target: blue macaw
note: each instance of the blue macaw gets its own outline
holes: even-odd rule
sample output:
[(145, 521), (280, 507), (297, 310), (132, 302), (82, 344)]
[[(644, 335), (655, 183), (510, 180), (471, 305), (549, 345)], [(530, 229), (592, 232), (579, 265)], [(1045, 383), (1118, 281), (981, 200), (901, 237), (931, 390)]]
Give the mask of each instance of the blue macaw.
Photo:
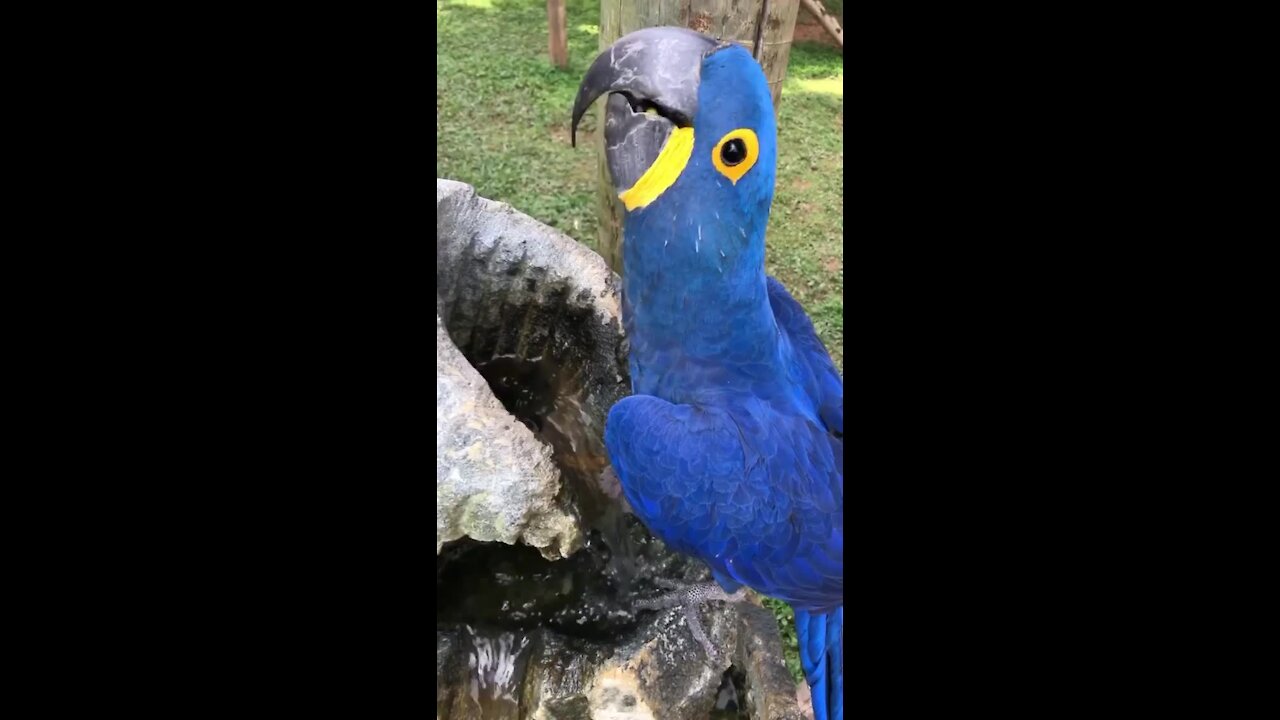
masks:
[(626, 213), (624, 220), (623, 320), (630, 344), (629, 363), (633, 393), (610, 409), (605, 430), (606, 449), (631, 507), (652, 533), (676, 550), (698, 557), (709, 566), (716, 583), (688, 588), (661, 601), (682, 605), (691, 631), (711, 658), (716, 657), (692, 609), (708, 599), (739, 600), (748, 587), (793, 606), (801, 657), (817, 720), (842, 719), (843, 561), (843, 382), (804, 311), (777, 280), (764, 273), (765, 232), (774, 190), (777, 138), (770, 92), (763, 71), (747, 50), (682, 28), (643, 29), (623, 37), (597, 57), (582, 82), (573, 111), (574, 132), (588, 105), (607, 93), (605, 120), (606, 160)]

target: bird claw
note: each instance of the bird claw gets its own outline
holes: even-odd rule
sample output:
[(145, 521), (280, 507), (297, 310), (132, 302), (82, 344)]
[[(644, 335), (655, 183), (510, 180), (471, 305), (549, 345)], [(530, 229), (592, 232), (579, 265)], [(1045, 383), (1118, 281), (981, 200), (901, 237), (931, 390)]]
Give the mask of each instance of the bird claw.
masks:
[(695, 640), (702, 648), (706, 656), (706, 663), (714, 669), (718, 669), (721, 663), (719, 654), (714, 648), (702, 627), (698, 614), (696, 605), (685, 605), (683, 614), (688, 627)]
[(656, 577), (654, 584), (667, 589), (682, 588), (671, 593), (654, 598), (640, 600), (635, 603), (636, 609), (649, 609), (656, 610), (681, 607), (685, 621), (693, 637), (705, 652), (707, 663), (712, 667), (718, 669), (722, 664), (723, 659), (712, 645), (703, 628), (697, 610), (704, 604), (712, 600), (720, 600), (728, 602), (738, 602), (746, 599), (746, 588), (741, 588), (733, 593), (726, 593), (717, 583), (711, 583), (681, 587), (678, 583)]

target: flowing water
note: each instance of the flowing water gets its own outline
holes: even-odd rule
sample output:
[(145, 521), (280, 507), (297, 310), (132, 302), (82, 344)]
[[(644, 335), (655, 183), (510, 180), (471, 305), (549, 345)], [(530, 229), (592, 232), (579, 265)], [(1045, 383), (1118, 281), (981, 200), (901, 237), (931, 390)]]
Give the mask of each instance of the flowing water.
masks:
[(544, 355), (529, 359), (506, 355), (474, 364), (503, 405), (553, 451), (553, 459), (561, 471), (566, 504), (580, 513), (587, 531), (583, 549), (569, 558), (548, 562), (534, 548), (463, 540), (448, 544), (437, 558), (437, 617), (440, 622), (483, 624), (515, 631), (547, 626), (567, 635), (604, 641), (634, 629), (636, 618), (631, 604), (637, 592), (652, 593), (655, 589), (651, 582), (637, 577), (652, 577), (667, 569), (669, 559), (655, 552), (645, 531), (626, 508), (603, 445), (603, 420), (595, 418), (583, 403), (581, 380), (573, 368)]
[(603, 418), (597, 419), (583, 406), (580, 373), (546, 354), (528, 359), (507, 354), (475, 365), (503, 405), (541, 440), (552, 448), (554, 461), (561, 470), (567, 492), (590, 530), (595, 531), (610, 552), (610, 570), (625, 592), (629, 591), (637, 572), (635, 559), (642, 549), (637, 547), (635, 534), (629, 531), (628, 510), (603, 444)]
[(483, 632), (466, 625), (462, 634), (464, 652), (467, 658), (469, 676), (464, 699), (465, 715), (491, 720), (520, 720), (519, 705), (520, 684), (529, 658), (529, 638), (509, 632)]
[[(637, 620), (633, 605), (637, 597), (659, 592), (651, 577), (677, 578), (690, 574), (691, 560), (665, 550), (630, 513), (603, 446), (603, 418), (596, 418), (584, 404), (581, 378), (573, 365), (545, 355), (528, 359), (506, 354), (473, 364), (505, 407), (552, 450), (554, 461), (562, 472), (564, 504), (577, 510), (587, 531), (583, 549), (568, 558), (548, 562), (532, 547), (460, 540), (446, 545), (437, 557), (437, 626), (461, 628), (468, 660), (466, 692), (470, 718), (513, 720), (520, 716), (519, 687), (529, 662), (530, 630), (545, 627), (577, 642), (608, 644), (634, 630)], [(732, 686), (722, 694), (718, 718), (733, 718), (737, 705)]]

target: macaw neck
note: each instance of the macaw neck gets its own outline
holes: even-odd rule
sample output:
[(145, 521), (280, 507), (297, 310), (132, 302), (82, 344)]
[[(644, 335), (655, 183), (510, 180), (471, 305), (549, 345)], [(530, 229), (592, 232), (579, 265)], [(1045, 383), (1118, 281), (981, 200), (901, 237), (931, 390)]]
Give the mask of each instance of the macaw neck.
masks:
[(623, 317), (629, 341), (633, 392), (658, 396), (673, 402), (693, 402), (704, 398), (707, 393), (729, 392), (752, 385), (783, 368), (778, 328), (768, 299), (764, 268), (764, 222), (740, 224), (712, 213), (665, 213), (656, 210), (630, 214), (626, 219), (624, 238)]

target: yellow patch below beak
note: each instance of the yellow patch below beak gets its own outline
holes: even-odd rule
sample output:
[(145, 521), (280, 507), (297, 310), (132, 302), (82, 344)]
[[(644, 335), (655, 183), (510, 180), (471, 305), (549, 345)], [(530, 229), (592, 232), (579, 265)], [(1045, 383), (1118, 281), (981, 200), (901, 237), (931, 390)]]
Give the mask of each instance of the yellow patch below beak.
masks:
[(676, 181), (686, 166), (691, 154), (694, 142), (693, 129), (677, 127), (673, 129), (655, 161), (636, 182), (632, 187), (619, 194), (619, 198), (629, 212), (644, 207), (657, 198)]

